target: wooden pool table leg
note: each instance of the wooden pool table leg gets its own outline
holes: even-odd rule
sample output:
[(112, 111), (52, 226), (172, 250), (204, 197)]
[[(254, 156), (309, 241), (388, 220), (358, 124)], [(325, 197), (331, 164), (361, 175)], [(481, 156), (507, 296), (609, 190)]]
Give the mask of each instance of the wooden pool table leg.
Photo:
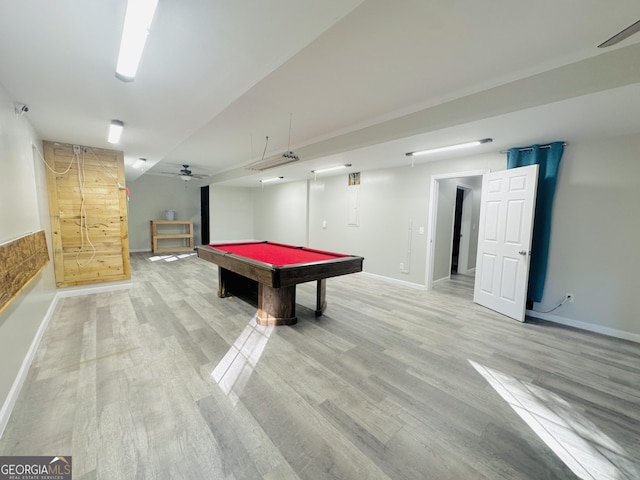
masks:
[(218, 298), (222, 298), (226, 297), (229, 292), (227, 288), (229, 285), (231, 272), (225, 268), (218, 267)]
[(260, 283), (258, 287), (258, 312), (256, 321), (260, 325), (292, 325), (298, 322), (295, 313), (296, 285), (286, 287), (274, 288)]
[(316, 309), (315, 312), (315, 316), (321, 316), (326, 308), (327, 304), (326, 303), (326, 279), (321, 279), (317, 281)]
[(224, 298), (226, 295), (226, 274), (225, 276), (226, 271), (223, 267), (218, 267), (218, 289), (217, 296), (220, 298)]

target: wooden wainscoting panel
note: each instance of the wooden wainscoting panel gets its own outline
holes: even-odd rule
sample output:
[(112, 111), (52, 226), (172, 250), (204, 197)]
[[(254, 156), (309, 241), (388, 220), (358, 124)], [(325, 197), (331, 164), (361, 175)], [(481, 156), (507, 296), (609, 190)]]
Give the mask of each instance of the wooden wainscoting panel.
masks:
[(73, 286), (100, 282), (130, 279), (127, 215), (123, 153), (118, 151), (80, 146), (75, 154), (73, 145), (50, 142), (44, 142), (45, 160), (57, 173), (47, 172), (56, 282), (58, 286)]
[(44, 231), (38, 231), (2, 245), (0, 245), (0, 313), (4, 310), (28, 285), (42, 271), (49, 261), (49, 255)]

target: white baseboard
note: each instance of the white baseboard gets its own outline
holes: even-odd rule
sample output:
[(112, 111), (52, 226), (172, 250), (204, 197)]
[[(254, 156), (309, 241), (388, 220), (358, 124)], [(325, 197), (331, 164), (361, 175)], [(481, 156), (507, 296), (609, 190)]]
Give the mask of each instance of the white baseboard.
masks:
[(1, 438), (7, 425), (13, 409), (26, 379), (30, 368), (42, 338), (60, 300), (60, 299), (75, 296), (94, 294), (131, 288), (133, 283), (130, 281), (123, 281), (121, 282), (111, 282), (107, 284), (95, 285), (83, 287), (74, 287), (59, 289), (54, 296), (27, 352), (16, 377), (0, 411), (0, 438)]
[(52, 300), (50, 305), (38, 329), (23, 361), (20, 369), (4, 402), (0, 411), (0, 438), (1, 438), (7, 425), (13, 409), (17, 401), (20, 392), (28, 375), (29, 370), (47, 326), (54, 313), (59, 301), (57, 293)]
[(151, 253), (152, 250), (150, 248), (146, 248), (144, 249), (129, 249), (129, 252), (132, 253)]
[(576, 320), (547, 313), (538, 312), (533, 310), (526, 310), (526, 315), (533, 317), (576, 328), (613, 337), (640, 343), (640, 334), (619, 330), (604, 326)]
[(450, 280), (452, 278), (449, 276), (447, 277), (443, 277), (439, 279), (435, 280), (432, 282), (432, 286), (435, 286), (439, 284), (440, 283)]
[(125, 281), (107, 282), (109, 283), (72, 287), (59, 288), (55, 296), (58, 298), (62, 298), (108, 292), (126, 289), (130, 289), (132, 286), (132, 280), (123, 280)]
[(421, 290), (425, 290), (425, 286), (421, 284), (417, 284), (415, 283), (393, 278), (362, 271), (360, 274), (368, 277), (373, 278), (395, 284), (405, 286), (409, 288), (419, 289)]

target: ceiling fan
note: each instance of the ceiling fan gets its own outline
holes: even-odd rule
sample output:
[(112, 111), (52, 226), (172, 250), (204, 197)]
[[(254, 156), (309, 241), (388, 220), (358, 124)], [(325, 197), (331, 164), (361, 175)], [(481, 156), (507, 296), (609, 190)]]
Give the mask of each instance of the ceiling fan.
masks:
[(194, 174), (190, 168), (188, 164), (183, 164), (181, 168), (178, 173), (172, 172), (158, 172), (157, 175), (170, 176), (178, 176), (186, 182), (194, 178), (197, 179), (203, 179), (208, 177), (211, 175)]
[(604, 42), (597, 47), (599, 48), (604, 48), (612, 46), (622, 41), (636, 33), (640, 31), (640, 20), (619, 32), (615, 35)]
[(183, 168), (181, 169), (179, 174), (182, 179), (186, 181), (191, 179), (193, 176), (192, 172), (188, 167), (190, 166), (186, 164), (183, 164)]

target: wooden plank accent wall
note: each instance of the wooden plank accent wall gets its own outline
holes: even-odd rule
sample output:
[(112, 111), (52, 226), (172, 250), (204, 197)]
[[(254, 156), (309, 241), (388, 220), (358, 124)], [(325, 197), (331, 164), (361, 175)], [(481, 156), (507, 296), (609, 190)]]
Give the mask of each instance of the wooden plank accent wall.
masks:
[(126, 200), (123, 153), (118, 151), (80, 146), (78, 153), (74, 153), (74, 145), (51, 142), (44, 142), (45, 161), (57, 174), (47, 168), (47, 178), (56, 284), (61, 287), (130, 279), (127, 202)]
[(44, 231), (38, 231), (2, 245), (0, 245), (0, 313), (4, 310), (28, 285), (42, 271), (49, 261), (49, 255)]

